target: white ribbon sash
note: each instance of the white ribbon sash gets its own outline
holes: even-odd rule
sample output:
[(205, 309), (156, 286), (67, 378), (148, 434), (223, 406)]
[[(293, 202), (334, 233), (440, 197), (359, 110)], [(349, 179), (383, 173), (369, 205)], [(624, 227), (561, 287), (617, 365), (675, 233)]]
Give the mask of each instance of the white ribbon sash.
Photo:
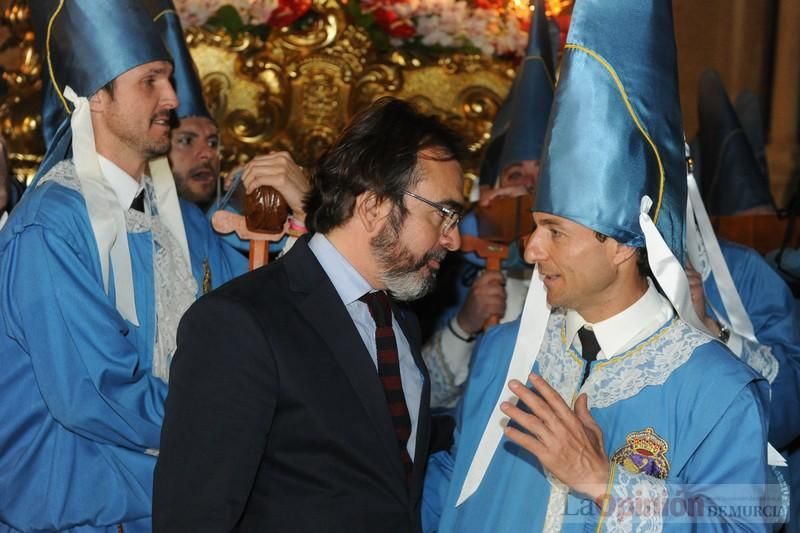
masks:
[[(748, 316), (724, 258), (700, 194), (693, 173), (689, 172), (687, 176), (689, 195), (687, 205), (689, 212), (687, 219), (687, 241), (697, 241), (697, 233), (701, 244), (705, 248), (708, 260), (726, 312), (732, 331), (752, 341), (757, 342), (752, 323)], [(689, 246), (689, 256), (693, 264), (697, 264), (692, 256), (698, 249), (694, 246)]]
[(149, 168), (158, 207), (158, 216), (162, 223), (172, 235), (179, 244), (189, 272), (191, 275), (191, 262), (186, 234), (176, 186), (167, 157), (163, 156), (149, 162)]
[[(528, 377), (539, 353), (549, 319), (550, 309), (546, 299), (546, 289), (536, 266), (534, 270), (521, 317), (519, 330), (511, 360), (504, 383), (508, 383), (512, 378), (524, 383), (528, 382)], [(514, 403), (517, 397), (504, 386), (501, 390), (473, 457), (456, 504), (458, 506), (471, 496), (478, 488), (485, 474), (503, 435), (503, 431), (508, 422), (508, 418), (500, 409), (500, 404), (505, 401)]]
[(68, 85), (63, 94), (75, 107), (71, 119), (73, 161), (87, 208), (90, 221), (97, 245), (105, 292), (109, 294), (109, 265), (113, 265), (113, 271), (116, 307), (121, 316), (135, 326), (139, 325), (136, 308), (133, 284), (132, 270), (124, 212), (129, 206), (120, 206), (118, 198), (103, 175), (99, 164), (91, 118), (89, 102), (86, 97), (79, 97)]

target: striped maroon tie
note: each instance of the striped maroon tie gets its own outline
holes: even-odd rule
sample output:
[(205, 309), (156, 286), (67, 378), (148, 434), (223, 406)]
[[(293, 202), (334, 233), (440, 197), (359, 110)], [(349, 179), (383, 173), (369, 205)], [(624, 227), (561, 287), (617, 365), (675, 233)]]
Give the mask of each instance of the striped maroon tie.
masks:
[(411, 424), (402, 386), (398, 352), (394, 331), (392, 327), (392, 313), (389, 299), (384, 291), (376, 291), (364, 295), (359, 299), (368, 305), (369, 310), (376, 326), (375, 336), (377, 351), (378, 372), (384, 389), (400, 453), (406, 472), (406, 483), (409, 484), (412, 467), (412, 461), (407, 450), (407, 444), (411, 431)]

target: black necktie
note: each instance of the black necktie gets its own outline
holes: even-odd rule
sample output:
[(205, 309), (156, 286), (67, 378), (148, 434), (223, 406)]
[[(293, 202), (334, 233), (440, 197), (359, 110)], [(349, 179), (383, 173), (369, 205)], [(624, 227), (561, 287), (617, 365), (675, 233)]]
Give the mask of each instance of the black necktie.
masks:
[(590, 370), (590, 364), (595, 361), (600, 349), (599, 344), (593, 330), (583, 327), (578, 330), (578, 335), (581, 342), (582, 352), (582, 356), (586, 363), (582, 380), (581, 385), (585, 382), (588, 377)]
[(143, 213), (144, 211), (144, 188), (139, 193), (133, 200), (130, 206), (130, 209), (133, 209)]
[(364, 294), (359, 300), (367, 304), (371, 315), (376, 325), (375, 336), (377, 352), (378, 372), (383, 386), (397, 441), (401, 458), (405, 468), (407, 487), (410, 483), (410, 478), (412, 467), (412, 461), (407, 450), (407, 444), (411, 431), (411, 422), (403, 391), (400, 371), (399, 358), (395, 335), (392, 326), (392, 313), (389, 299), (385, 292), (378, 291)]

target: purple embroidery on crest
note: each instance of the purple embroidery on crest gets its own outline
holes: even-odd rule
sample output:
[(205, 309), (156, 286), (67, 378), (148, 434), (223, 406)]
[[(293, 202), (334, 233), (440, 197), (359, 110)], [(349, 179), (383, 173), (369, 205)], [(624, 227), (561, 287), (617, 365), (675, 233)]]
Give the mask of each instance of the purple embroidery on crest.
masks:
[(661, 479), (666, 479), (670, 466), (666, 456), (669, 447), (665, 440), (655, 433), (654, 428), (647, 428), (644, 430), (628, 434), (626, 438), (626, 444), (614, 453), (611, 460), (633, 473), (643, 473)]

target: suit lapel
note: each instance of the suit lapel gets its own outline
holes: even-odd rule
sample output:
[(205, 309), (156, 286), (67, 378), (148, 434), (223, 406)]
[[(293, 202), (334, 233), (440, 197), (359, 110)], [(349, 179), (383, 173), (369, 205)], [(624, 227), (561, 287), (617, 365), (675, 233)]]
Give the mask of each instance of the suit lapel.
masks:
[(309, 247), (306, 240), (299, 240), (284, 258), (287, 274), (290, 279), (290, 289), (306, 294), (298, 299), (298, 309), (308, 320), (312, 327), (320, 336), (347, 377), (376, 431), (377, 438), (381, 441), (393, 479), (398, 481), (391, 486), (404, 503), (408, 497), (403, 482), (404, 476), (403, 465), (397, 450), (397, 443), (389, 414), (384, 391), (371, 358), (349, 314), (332, 284)]

